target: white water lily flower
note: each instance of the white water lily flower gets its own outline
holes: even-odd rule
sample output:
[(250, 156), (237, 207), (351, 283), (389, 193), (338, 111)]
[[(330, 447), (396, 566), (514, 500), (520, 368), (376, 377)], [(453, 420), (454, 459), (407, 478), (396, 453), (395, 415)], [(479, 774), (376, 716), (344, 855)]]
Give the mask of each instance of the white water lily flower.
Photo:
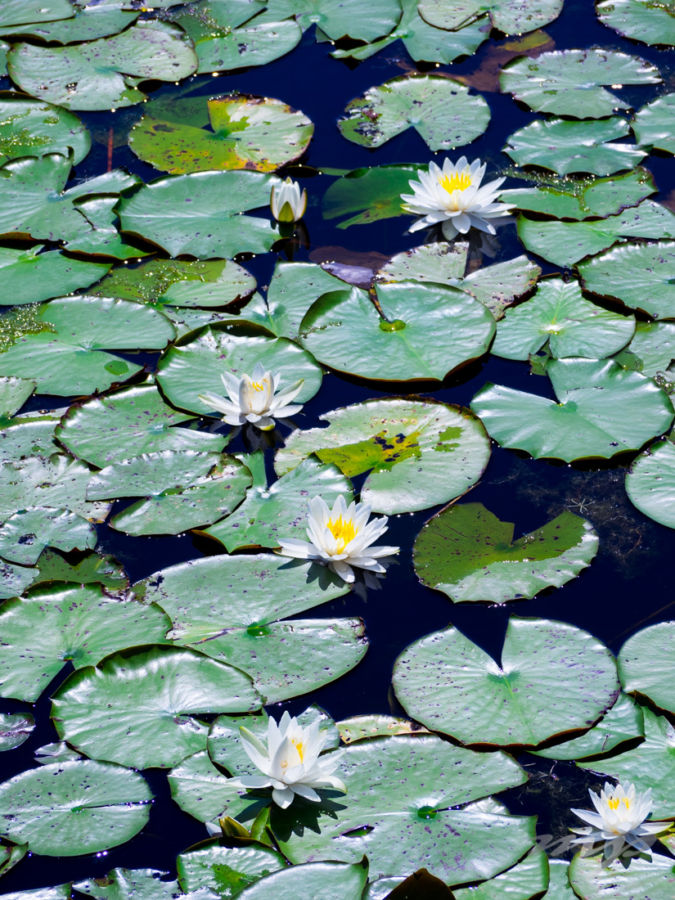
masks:
[(307, 204), (307, 193), (305, 189), (301, 191), (298, 183), (287, 177), (284, 181), (271, 187), (270, 208), (275, 219), (281, 223), (290, 223), (295, 222), (302, 218), (306, 210)]
[(591, 827), (571, 830), (582, 836), (575, 839), (572, 843), (589, 844), (604, 843), (604, 857), (606, 862), (617, 859), (626, 843), (639, 851), (651, 855), (650, 845), (643, 838), (665, 830), (667, 823), (645, 822), (653, 806), (650, 790), (638, 795), (633, 784), (629, 784), (626, 789), (620, 784), (613, 786), (610, 782), (606, 782), (599, 795), (589, 790), (590, 796), (596, 811), (572, 809), (574, 813)]
[(421, 171), (418, 176), (419, 180), (411, 180), (409, 184), (414, 193), (401, 195), (406, 210), (422, 217), (409, 228), (410, 232), (442, 223), (443, 236), (451, 241), (458, 233), (466, 234), (472, 227), (491, 234), (496, 232), (491, 221), (509, 214), (512, 205), (495, 201), (504, 178), (497, 179), (481, 187), (481, 182), (487, 166), (478, 159), (469, 164), (466, 157), (461, 157), (455, 165), (446, 158), (441, 169), (435, 162), (430, 162), (427, 172)]
[(303, 408), (301, 404), (292, 405), (291, 401), (300, 393), (304, 379), (300, 380), (290, 387), (277, 393), (280, 381), (280, 375), (265, 371), (261, 364), (257, 363), (250, 378), (246, 373), (239, 378), (231, 373), (224, 373), (220, 376), (229, 397), (224, 397), (211, 392), (199, 394), (199, 399), (222, 415), (222, 421), (233, 426), (249, 423), (262, 430), (269, 430), (273, 428), (275, 419), (289, 417)]
[(333, 773), (339, 762), (337, 753), (324, 758), (319, 756), (327, 737), (319, 731), (319, 722), (315, 721), (309, 726), (301, 726), (295, 718), (284, 712), (278, 725), (273, 717), (268, 718), (267, 745), (244, 726), (240, 727), (241, 742), (244, 750), (263, 776), (243, 776), (233, 780), (236, 785), (247, 788), (259, 788), (272, 787), (272, 800), (282, 808), (287, 808), (297, 795), (309, 801), (321, 801), (314, 788), (329, 787), (346, 793), (345, 784)]
[(345, 582), (352, 583), (355, 578), (353, 567), (380, 573), (385, 572), (385, 568), (378, 562), (378, 558), (398, 553), (399, 547), (370, 545), (387, 530), (387, 517), (380, 517), (368, 522), (371, 510), (368, 504), (352, 502), (347, 508), (345, 498), (341, 494), (330, 509), (321, 497), (314, 497), (309, 505), (307, 535), (310, 542), (294, 539), (279, 540), (282, 555), (324, 562)]

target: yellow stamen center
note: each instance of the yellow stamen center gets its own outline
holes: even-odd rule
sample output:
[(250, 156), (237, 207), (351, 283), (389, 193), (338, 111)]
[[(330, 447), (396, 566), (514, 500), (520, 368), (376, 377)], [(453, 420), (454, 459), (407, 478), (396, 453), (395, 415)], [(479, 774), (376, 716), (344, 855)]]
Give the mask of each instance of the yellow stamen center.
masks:
[(458, 173), (454, 173), (450, 175), (444, 175), (440, 180), (440, 186), (450, 193), (456, 190), (463, 191), (472, 185), (471, 176), (465, 171)]
[(608, 800), (608, 806), (612, 811), (616, 811), (619, 807), (622, 802), (626, 809), (630, 809), (630, 800), (627, 798), (618, 799), (620, 798), (612, 798)]
[(292, 738), (291, 742), (295, 747), (298, 753), (301, 763), (305, 762), (304, 761), (304, 754), (305, 750), (303, 742)]
[(327, 527), (333, 536), (338, 542), (338, 552), (342, 552), (344, 548), (355, 536), (357, 532), (351, 519), (343, 520), (341, 514), (336, 520), (329, 519), (327, 523)]
[(265, 387), (263, 383), (257, 382), (251, 382), (251, 387), (256, 391), (261, 392), (265, 390)]

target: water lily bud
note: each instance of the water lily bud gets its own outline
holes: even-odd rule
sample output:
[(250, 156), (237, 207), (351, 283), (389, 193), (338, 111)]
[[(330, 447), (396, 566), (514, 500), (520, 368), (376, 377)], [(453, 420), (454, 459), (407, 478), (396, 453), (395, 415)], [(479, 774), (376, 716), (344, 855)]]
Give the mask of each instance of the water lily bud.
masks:
[(288, 177), (280, 184), (274, 185), (271, 190), (270, 205), (273, 216), (279, 223), (293, 223), (302, 218), (306, 210), (307, 204), (307, 193), (305, 189), (301, 190), (298, 183)]

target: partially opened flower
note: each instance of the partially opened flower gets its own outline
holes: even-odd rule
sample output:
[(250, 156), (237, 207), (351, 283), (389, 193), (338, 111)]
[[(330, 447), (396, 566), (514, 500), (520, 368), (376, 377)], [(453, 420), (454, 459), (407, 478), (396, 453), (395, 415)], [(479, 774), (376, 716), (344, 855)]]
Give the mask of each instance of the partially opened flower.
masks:
[(268, 718), (267, 745), (245, 727), (240, 728), (241, 742), (244, 750), (263, 776), (243, 776), (235, 779), (236, 785), (247, 788), (259, 788), (272, 787), (272, 800), (282, 808), (287, 808), (297, 795), (307, 800), (317, 801), (321, 799), (314, 788), (331, 788), (344, 792), (346, 788), (343, 782), (333, 774), (339, 762), (338, 754), (334, 754), (321, 758), (320, 754), (327, 738), (319, 730), (319, 722), (315, 721), (309, 726), (301, 726), (295, 718), (284, 712), (278, 725), (273, 717)]
[(287, 177), (282, 183), (272, 186), (270, 197), (270, 205), (273, 216), (279, 223), (290, 223), (295, 222), (302, 218), (306, 210), (307, 204), (307, 190), (301, 190), (298, 183)]
[(301, 404), (291, 404), (302, 388), (303, 378), (287, 389), (277, 392), (280, 382), (280, 375), (265, 371), (261, 363), (257, 363), (250, 378), (246, 373), (239, 378), (230, 373), (224, 373), (220, 376), (229, 397), (224, 397), (211, 392), (199, 394), (199, 399), (222, 415), (222, 421), (233, 426), (249, 423), (262, 430), (269, 430), (273, 428), (275, 419), (288, 417), (296, 413), (302, 408)]
[(371, 510), (367, 504), (353, 502), (347, 507), (344, 497), (340, 495), (330, 509), (321, 497), (314, 497), (309, 504), (307, 535), (310, 541), (291, 539), (279, 539), (282, 555), (325, 562), (343, 580), (351, 584), (355, 578), (353, 567), (383, 574), (385, 568), (378, 562), (378, 558), (398, 553), (399, 547), (385, 545), (371, 546), (387, 529), (387, 517), (380, 517), (368, 522)]
[(596, 811), (573, 809), (571, 811), (591, 827), (571, 830), (580, 835), (572, 843), (589, 844), (604, 843), (603, 853), (606, 862), (618, 858), (626, 843), (640, 852), (651, 854), (650, 844), (643, 839), (666, 829), (666, 824), (645, 821), (652, 808), (651, 789), (639, 795), (632, 783), (625, 788), (620, 784), (613, 786), (610, 782), (606, 782), (599, 795), (592, 791), (588, 791)]
[(430, 162), (427, 172), (421, 171), (418, 176), (419, 180), (411, 180), (409, 184), (414, 194), (401, 194), (405, 210), (422, 217), (409, 228), (410, 232), (442, 223), (443, 236), (451, 241), (458, 233), (466, 234), (472, 227), (492, 234), (496, 233), (492, 220), (508, 215), (512, 207), (508, 204), (495, 202), (504, 178), (497, 179), (481, 187), (481, 182), (487, 166), (478, 159), (469, 164), (466, 157), (461, 157), (455, 165), (446, 157), (441, 168), (434, 162)]

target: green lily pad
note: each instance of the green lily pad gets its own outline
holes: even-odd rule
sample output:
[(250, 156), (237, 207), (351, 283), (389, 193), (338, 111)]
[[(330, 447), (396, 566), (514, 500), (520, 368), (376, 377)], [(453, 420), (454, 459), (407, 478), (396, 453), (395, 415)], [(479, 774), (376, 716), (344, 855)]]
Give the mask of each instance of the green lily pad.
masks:
[(672, 791), (673, 778), (675, 774), (675, 730), (666, 717), (656, 715), (644, 706), (643, 711), (645, 740), (635, 748), (607, 758), (590, 762), (577, 762), (580, 767), (611, 776), (624, 784), (633, 783), (639, 793), (651, 787), (654, 806), (651, 817), (656, 819), (674, 814)]
[(198, 452), (189, 450), (168, 450), (145, 454), (114, 462), (97, 472), (90, 481), (87, 490), (87, 499), (96, 500), (155, 495), (190, 484), (200, 477), (208, 473), (221, 458), (219, 454)]
[(140, 371), (141, 367), (98, 349), (158, 349), (164, 347), (175, 333), (172, 325), (162, 314), (141, 304), (108, 298), (79, 296), (55, 299), (36, 310), (36, 321), (42, 324), (43, 331), (18, 336), (13, 344), (0, 353), (0, 374), (31, 378), (37, 382), (39, 392), (64, 396), (104, 390), (116, 382), (128, 379)]
[(53, 241), (81, 237), (82, 233), (93, 230), (91, 224), (80, 208), (83, 201), (95, 195), (113, 195), (117, 197), (121, 191), (138, 183), (138, 178), (118, 169), (84, 181), (64, 191), (72, 166), (71, 159), (56, 153), (50, 153), (39, 157), (32, 156), (7, 162), (0, 170), (0, 233)]
[(50, 458), (30, 457), (0, 466), (0, 521), (5, 521), (17, 511), (31, 507), (50, 507), (69, 510), (93, 522), (102, 522), (106, 517), (111, 504), (100, 502), (90, 502), (85, 499), (86, 486), (91, 474), (88, 468), (78, 461), (64, 455), (53, 454)]
[(675, 45), (675, 15), (669, 0), (642, 0), (604, 0), (595, 4), (598, 17), (603, 24), (615, 30), (624, 36), (651, 45)]
[(617, 860), (610, 866), (603, 866), (601, 857), (584, 857), (577, 853), (569, 866), (569, 880), (574, 892), (574, 897), (579, 897), (583, 900), (594, 900), (603, 896), (612, 896), (618, 900), (637, 900), (642, 897), (652, 900), (668, 900), (675, 888), (675, 875), (672, 858), (658, 853), (652, 855), (651, 860), (636, 858), (631, 860), (628, 868), (624, 868)]
[(302, 318), (315, 300), (324, 293), (345, 288), (345, 283), (327, 272), (318, 265), (312, 263), (279, 261), (275, 267), (265, 300), (258, 294), (241, 311), (241, 317), (260, 325), (276, 336), (297, 340)]
[(129, 143), (136, 156), (158, 168), (175, 174), (224, 169), (245, 169), (263, 172), (271, 172), (296, 159), (305, 151), (312, 137), (314, 126), (305, 115), (279, 100), (240, 93), (206, 98), (201, 97), (183, 100), (156, 101), (148, 105), (143, 116), (130, 132)]
[(17, 512), (0, 525), (0, 555), (6, 560), (23, 565), (34, 565), (45, 546), (52, 546), (64, 551), (93, 549), (97, 539), (96, 530), (87, 520), (74, 513), (64, 510), (44, 508), (28, 508)]
[(363, 97), (350, 102), (346, 108), (346, 116), (337, 122), (341, 132), (348, 140), (367, 147), (378, 147), (412, 126), (432, 151), (450, 150), (469, 143), (482, 134), (488, 126), (490, 113), (487, 103), (480, 95), (470, 95), (467, 86), (446, 77), (430, 75), (410, 75), (392, 79), (379, 86), (370, 88)]
[(376, 511), (391, 514), (427, 508), (462, 495), (479, 479), (489, 459), (490, 448), (481, 424), (465, 409), (433, 401), (419, 401), (399, 399), (381, 399), (368, 401), (328, 412), (319, 418), (329, 426), (292, 433), (276, 455), (275, 468), (280, 475), (291, 470), (313, 452), (323, 463), (333, 463), (349, 478), (370, 472), (362, 486), (360, 497)]
[(144, 80), (176, 81), (195, 73), (198, 62), (194, 49), (182, 30), (173, 25), (155, 20), (140, 20), (120, 34), (66, 47), (40, 46), (29, 43), (17, 43), (8, 54), (8, 65), (13, 81), (33, 97), (75, 110), (104, 110), (132, 105), (143, 101), (146, 95), (137, 87)]
[(212, 763), (206, 751), (201, 751), (186, 758), (167, 775), (172, 798), (182, 811), (202, 822), (207, 822), (216, 820), (225, 814), (231, 817), (252, 806), (249, 800), (241, 798), (237, 788), (232, 784), (232, 780), (226, 777)]
[(270, 874), (241, 892), (242, 900), (263, 900), (270, 897), (270, 892), (280, 900), (294, 900), (299, 896), (310, 896), (315, 900), (334, 900), (338, 897), (342, 900), (361, 900), (368, 876), (368, 861), (365, 859), (352, 865), (334, 862), (319, 862), (297, 865)]
[[(34, 717), (29, 713), (3, 713), (0, 713), (0, 752), (8, 751), (16, 748), (22, 745), (30, 736), (35, 727)], [(0, 860), (0, 867), (4, 861)]]
[(421, 0), (419, 7), (420, 15), (431, 25), (438, 28), (452, 30), (459, 28), (471, 21), (488, 14), (492, 26), (507, 34), (522, 34), (545, 26), (558, 17), (563, 5), (563, 0), (537, 0), (536, 4), (523, 3), (522, 0), (464, 0), (455, 0), (451, 5), (443, 0)]
[(348, 744), (361, 740), (376, 737), (385, 737), (395, 735), (419, 733), (422, 729), (408, 720), (397, 717), (378, 715), (364, 715), (360, 716), (354, 716), (336, 723), (341, 742)]
[(491, 436), (503, 446), (525, 450), (535, 457), (554, 457), (568, 461), (588, 457), (610, 458), (621, 451), (639, 449), (647, 440), (667, 430), (673, 417), (672, 406), (667, 396), (649, 379), (636, 372), (628, 372), (610, 360), (600, 361), (576, 359), (553, 360), (546, 368), (558, 401), (496, 385), (486, 385), (474, 398), (471, 405), (474, 412), (480, 417)]
[(360, 0), (268, 0), (265, 18), (280, 21), (293, 15), (303, 30), (315, 25), (333, 41), (346, 36), (359, 40), (369, 42), (388, 34), (396, 24), (400, 15), (399, 3), (394, 0), (373, 0), (366, 16)]
[(72, 163), (78, 163), (88, 154), (91, 144), (89, 132), (77, 116), (61, 108), (28, 97), (4, 92), (0, 97), (0, 164), (19, 157), (42, 155), (46, 153), (59, 153), (66, 157), (72, 155)]
[(512, 868), (493, 878), (467, 888), (453, 889), (454, 900), (529, 900), (546, 889), (549, 882), (549, 864), (546, 854), (534, 847), (524, 859)]
[[(167, 612), (173, 624), (169, 637), (187, 644), (203, 641), (234, 628), (257, 628), (298, 614), (347, 593), (350, 587), (325, 568), (308, 563), (298, 563), (270, 554), (206, 557), (160, 570), (133, 585), (136, 595), (145, 603), (155, 603)], [(226, 606), (222, 602), (225, 595), (229, 598)]]
[(0, 599), (4, 600), (10, 598), (20, 595), (33, 583), (38, 575), (38, 569), (15, 565), (6, 562), (0, 559)]
[(535, 187), (503, 191), (500, 197), (519, 209), (536, 212), (543, 215), (579, 220), (591, 217), (604, 217), (615, 214), (628, 207), (636, 205), (656, 190), (651, 173), (640, 167), (622, 175), (604, 178), (577, 179), (551, 176)]
[(23, 23), (40, 22), (46, 22), (73, 17), (75, 11), (69, 0), (5, 0), (0, 11), (0, 26), (5, 27)]
[(434, 736), (400, 737), (360, 741), (340, 751), (336, 775), (346, 782), (349, 794), (310, 805), (296, 802), (292, 817), (274, 809), (269, 823), (283, 853), (293, 864), (328, 859), (355, 862), (368, 855), (371, 877), (404, 876), (423, 866), (447, 883), (464, 882), (490, 877), (518, 861), (533, 842), (532, 819), (508, 816), (504, 808), (489, 799), (460, 809), (449, 809), (491, 792), (522, 783), (525, 774), (506, 754), (478, 754), (450, 744)]
[(616, 110), (629, 108), (629, 104), (605, 89), (604, 85), (651, 84), (661, 81), (657, 68), (643, 59), (620, 52), (596, 48), (583, 50), (565, 50), (542, 53), (535, 58), (521, 57), (506, 65), (500, 77), (501, 91), (512, 93), (514, 97), (536, 111), (553, 113), (574, 118), (599, 118), (612, 115)]
[(469, 294), (485, 306), (497, 321), (503, 317), (505, 309), (513, 303), (515, 299), (533, 288), (541, 272), (541, 268), (523, 255), (522, 255), (513, 259), (474, 270), (457, 283), (457, 287)]
[(279, 181), (273, 176), (254, 172), (231, 171), (227, 172), (203, 172), (180, 176), (168, 176), (142, 186), (137, 191), (120, 202), (119, 213), (122, 229), (157, 244), (173, 256), (185, 254), (201, 258), (231, 257), (240, 252), (267, 252), (279, 236), (278, 228), (266, 219), (241, 214), (245, 211), (268, 205), (271, 187)]
[(64, 249), (72, 252), (98, 256), (111, 257), (122, 260), (140, 258), (148, 255), (149, 251), (143, 250), (125, 241), (118, 232), (118, 222), (116, 208), (118, 196), (101, 196), (80, 200), (77, 209), (83, 216), (80, 231), (70, 233), (64, 244)]
[(229, 553), (244, 547), (279, 547), (279, 538), (306, 538), (307, 520), (310, 499), (319, 495), (331, 508), (338, 496), (343, 496), (348, 504), (352, 499), (352, 488), (350, 482), (335, 465), (326, 465), (313, 458), (305, 459), (296, 467), (268, 486), (265, 475), (263, 457), (260, 453), (255, 460), (250, 457), (242, 457), (243, 461), (249, 464), (254, 476), (254, 481), (242, 503), (225, 518), (205, 529), (205, 533), (221, 542)]
[(622, 693), (612, 707), (594, 727), (580, 736), (541, 750), (531, 751), (536, 755), (549, 759), (576, 760), (605, 754), (627, 741), (643, 736), (643, 720), (641, 708), (629, 697)]
[(487, 38), (487, 31), (484, 27), (484, 22), (480, 20), (470, 23), (458, 30), (449, 32), (429, 25), (418, 13), (418, 0), (400, 0), (400, 5), (403, 11), (401, 18), (395, 29), (382, 39), (357, 48), (333, 51), (332, 55), (337, 58), (351, 58), (363, 60), (386, 48), (396, 41), (401, 40), (413, 60), (449, 64), (458, 57), (473, 54)]
[(675, 322), (638, 322), (635, 335), (627, 348), (615, 357), (616, 361), (628, 368), (633, 368), (653, 378), (659, 372), (665, 375), (675, 357)]
[(95, 296), (112, 297), (143, 302), (170, 313), (170, 307), (204, 308), (221, 307), (244, 299), (252, 294), (256, 285), (255, 279), (247, 270), (230, 260), (191, 261), (152, 259), (134, 268), (123, 266), (115, 268), (89, 293)]
[(267, 22), (259, 18), (249, 21), (257, 12), (264, 8), (262, 4), (234, 4), (228, 0), (205, 0), (172, 14), (171, 18), (185, 30), (193, 42), (198, 59), (198, 72), (203, 74), (221, 71), (231, 71), (246, 67), (263, 65), (279, 58), (295, 48), (302, 36), (302, 30), (296, 22), (283, 16), (277, 22), (272, 14)]
[(675, 112), (675, 92), (660, 97), (638, 110), (633, 119), (632, 128), (639, 145), (656, 148), (675, 155), (675, 138), (672, 134), (669, 124)]
[[(29, 413), (13, 419), (3, 425), (0, 431), (0, 461), (4, 462), (12, 460), (17, 461), (25, 457), (34, 455), (47, 457), (62, 450), (54, 441), (55, 430), (65, 410), (56, 410), (55, 414)], [(19, 382), (24, 379), (14, 379)]]
[(111, 5), (76, 6), (70, 18), (53, 21), (7, 26), (0, 29), (0, 34), (13, 36), (26, 35), (48, 43), (67, 44), (85, 41), (91, 41), (121, 32), (138, 18), (140, 10), (119, 8), (124, 4)]
[(651, 243), (622, 243), (578, 265), (578, 270), (585, 288), (598, 294), (611, 296), (620, 300), (628, 307), (642, 310), (657, 319), (675, 319), (675, 287), (672, 276), (672, 267), (675, 260), (675, 243), (663, 241)]
[(675, 632), (675, 622), (670, 621), (657, 624), (641, 630), (630, 638), (622, 647), (618, 657), (619, 676), (625, 691), (645, 696), (659, 707), (671, 712), (675, 712), (675, 700), (672, 689), (673, 675), (672, 655), (669, 651)]
[(282, 856), (269, 848), (254, 844), (229, 847), (224, 847), (219, 839), (178, 855), (176, 862), (179, 883), (185, 892), (206, 888), (216, 896), (237, 897), (242, 889), (277, 870), (285, 868), (286, 863)]
[(39, 584), (54, 582), (73, 582), (81, 585), (94, 583), (103, 585), (109, 592), (122, 591), (129, 587), (129, 581), (123, 568), (114, 557), (95, 553), (87, 553), (77, 564), (71, 564), (55, 551), (45, 550), (39, 558), (39, 574), (34, 583)]
[(333, 183), (324, 196), (322, 204), (322, 211), (324, 219), (335, 219), (347, 214), (357, 213), (337, 224), (337, 228), (344, 229), (356, 224), (366, 224), (386, 218), (397, 217), (405, 214), (400, 195), (408, 190), (410, 180), (415, 178), (421, 167), (417, 165), (387, 165), (375, 167), (355, 169)]
[(566, 511), (539, 529), (514, 540), (512, 523), (502, 522), (481, 504), (469, 503), (449, 506), (427, 522), (417, 537), (414, 546), (414, 563), (416, 572), (422, 583), (446, 594), (455, 602), (481, 601), (503, 603), (513, 599), (530, 598), (548, 587), (560, 587), (575, 577), (589, 565), (597, 552), (598, 537), (589, 522)]
[(396, 695), (408, 714), (434, 730), (450, 735), (465, 744), (525, 745), (532, 746), (573, 729), (587, 729), (613, 704), (619, 690), (613, 656), (603, 644), (587, 632), (562, 622), (511, 617), (508, 624), (500, 664), (453, 626), (425, 636), (405, 649), (395, 662), (392, 681)]
[(221, 377), (222, 372), (230, 372), (239, 377), (246, 373), (250, 376), (259, 361), (267, 371), (280, 376), (279, 390), (288, 388), (303, 378), (304, 384), (295, 402), (304, 403), (318, 392), (322, 379), (322, 372), (309, 353), (287, 339), (264, 336), (247, 336), (232, 334), (224, 330), (214, 328), (205, 330), (191, 340), (178, 346), (172, 346), (161, 359), (158, 366), (158, 381), (166, 398), (176, 406), (203, 415), (218, 416), (217, 412), (198, 397), (209, 391), (223, 397), (225, 391)]
[(193, 428), (175, 427), (190, 419), (191, 415), (176, 411), (165, 402), (154, 384), (148, 383), (119, 391), (104, 397), (91, 398), (80, 405), (73, 405), (64, 417), (57, 431), (58, 440), (74, 455), (101, 468), (107, 465), (147, 453), (169, 450), (192, 450), (206, 452), (220, 452), (227, 441), (224, 436), (197, 431)]
[(176, 880), (172, 881), (165, 877), (168, 873), (151, 869), (130, 869), (116, 868), (103, 877), (93, 878), (77, 882), (73, 886), (77, 891), (97, 900), (175, 900), (182, 895)]
[(152, 647), (116, 653), (94, 667), (83, 668), (72, 674), (53, 696), (52, 714), (59, 737), (86, 755), (139, 768), (174, 766), (186, 757), (206, 747), (208, 725), (192, 716), (199, 713), (248, 711), (261, 707), (258, 693), (245, 673), (186, 648)]
[(24, 404), (27, 399), (33, 394), (37, 385), (36, 381), (14, 377), (2, 376), (0, 379), (0, 418), (5, 419), (11, 418)]
[(457, 368), (483, 355), (491, 343), (495, 328), (493, 316), (483, 305), (465, 293), (449, 286), (408, 282), (379, 284), (375, 287), (379, 310), (366, 292), (357, 288), (329, 293), (318, 300), (303, 318), (300, 328), (301, 343), (318, 360), (331, 368), (363, 378), (390, 381), (425, 379), (442, 380)]
[(100, 584), (60, 586), (33, 590), (22, 599), (11, 600), (0, 606), (0, 620), (2, 624), (2, 642), (0, 646), (0, 671), (2, 675), (2, 696), (35, 701), (56, 675), (70, 662), (76, 669), (95, 665), (107, 655), (130, 646), (149, 643), (162, 643), (170, 622), (157, 606), (122, 600), (108, 596)]
[(39, 888), (32, 890), (14, 892), (4, 895), (4, 900), (31, 900), (71, 900), (72, 893), (70, 884), (57, 885), (59, 886)]
[(444, 242), (425, 244), (394, 255), (377, 273), (377, 280), (382, 283), (393, 281), (417, 281), (456, 285), (463, 277), (465, 272), (468, 252), (468, 244), (461, 242)]
[(646, 199), (637, 206), (626, 210), (618, 215), (591, 222), (545, 222), (532, 220), (520, 215), (518, 222), (518, 235), (528, 249), (555, 264), (568, 267), (576, 263), (584, 257), (598, 253), (623, 238), (649, 238), (658, 239), (675, 237), (675, 215), (662, 205)]
[(626, 491), (630, 500), (642, 513), (666, 527), (675, 528), (675, 444), (670, 440), (664, 440), (651, 445), (636, 458), (626, 476)]
[(26, 250), (7, 248), (0, 248), (0, 269), (6, 293), (0, 296), (0, 305), (16, 305), (34, 303), (70, 293), (77, 290), (86, 288), (104, 276), (110, 269), (110, 263), (92, 262), (69, 257), (57, 250), (41, 252), (42, 244)]
[[(603, 176), (626, 169), (631, 169), (643, 159), (647, 152), (631, 144), (615, 142), (615, 138), (620, 138), (629, 134), (628, 122), (621, 118), (615, 117), (610, 119), (578, 122), (559, 119), (535, 121), (514, 132), (503, 149), (519, 166), (530, 165), (553, 170), (560, 175), (572, 173), (590, 173)], [(548, 214), (555, 214), (555, 208), (551, 208)]]
[(138, 773), (116, 766), (88, 760), (50, 764), (23, 772), (0, 785), (0, 831), (13, 840), (27, 843), (33, 853), (51, 856), (75, 856), (105, 850), (123, 843), (135, 836), (147, 824), (152, 794), (146, 782)]
[(534, 297), (516, 307), (506, 311), (504, 319), (499, 323), (491, 351), (495, 355), (510, 359), (526, 360), (545, 346), (553, 357), (582, 357), (597, 359), (611, 356), (627, 344), (633, 336), (636, 325), (634, 318), (609, 311), (585, 300), (576, 281), (565, 282), (560, 278), (551, 278), (541, 282)]
[[(0, 845), (0, 875), (4, 875), (26, 856), (28, 848), (26, 844), (15, 844), (3, 841)], [(55, 894), (55, 896), (69, 900), (67, 894)], [(12, 900), (11, 895), (9, 895), (9, 900)]]

